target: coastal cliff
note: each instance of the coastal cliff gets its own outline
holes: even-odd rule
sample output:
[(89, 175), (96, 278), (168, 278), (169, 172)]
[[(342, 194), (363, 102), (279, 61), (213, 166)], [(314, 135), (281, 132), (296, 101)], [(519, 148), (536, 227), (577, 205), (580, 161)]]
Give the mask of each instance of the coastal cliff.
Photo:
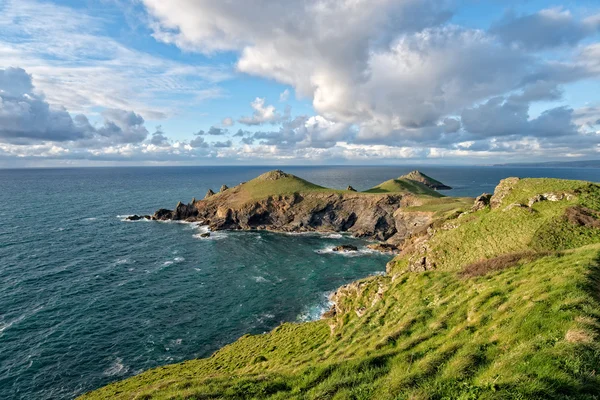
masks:
[(352, 190), (333, 190), (317, 186), (292, 175), (277, 170), (266, 173), (250, 181), (231, 188), (222, 189), (217, 195), (210, 190), (204, 200), (195, 200), (188, 204), (179, 203), (174, 210), (160, 209), (151, 218), (157, 220), (184, 220), (190, 222), (199, 222), (209, 226), (212, 231), (225, 230), (250, 230), (254, 229), (293, 232), (321, 231), (330, 232), (348, 232), (359, 237), (366, 237), (399, 245), (406, 237), (423, 228), (430, 220), (425, 213), (406, 215), (399, 211), (404, 208), (422, 205), (430, 199), (442, 197), (428, 185), (436, 186), (443, 185), (437, 181), (423, 181), (423, 175), (418, 172), (411, 173), (420, 181), (400, 177), (396, 182), (402, 182), (404, 186), (395, 190), (385, 190), (378, 187), (363, 193)]
[[(214, 353), (211, 357), (157, 368), (82, 396), (82, 399), (266, 398), (275, 399), (432, 399), (451, 398), (512, 399), (595, 399), (600, 391), (600, 377), (597, 372), (600, 361), (600, 268), (600, 184), (580, 181), (505, 178), (491, 195), (486, 193), (473, 200), (397, 193), (399, 204), (390, 218), (397, 233), (411, 230), (403, 239), (402, 251), (388, 265), (386, 275), (369, 277), (342, 287), (332, 294), (333, 307), (321, 320), (307, 323), (286, 323), (263, 335), (247, 335)], [(254, 210), (253, 185), (237, 192), (232, 188), (210, 197), (211, 202), (236, 192), (221, 213), (207, 202), (195, 202), (164, 214), (173, 218), (218, 218), (234, 221), (232, 226), (253, 226), (231, 210)], [(306, 195), (276, 214), (275, 222), (307, 199)], [(332, 196), (328, 189), (312, 187), (302, 192)], [(292, 193), (278, 193), (269, 196), (277, 202), (285, 195), (287, 205)], [(377, 204), (391, 194), (369, 199)]]

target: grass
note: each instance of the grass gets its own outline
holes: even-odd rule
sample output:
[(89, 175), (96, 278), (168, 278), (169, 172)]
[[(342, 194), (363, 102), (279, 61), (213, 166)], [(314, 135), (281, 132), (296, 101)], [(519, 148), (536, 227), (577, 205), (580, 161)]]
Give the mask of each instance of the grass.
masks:
[[(252, 180), (213, 196), (208, 200), (238, 206), (272, 197), (311, 194), (321, 194), (325, 195), (334, 194), (338, 195), (343, 194), (356, 196), (363, 195), (390, 194), (413, 194), (424, 198), (433, 197), (441, 197), (442, 195), (420, 183), (404, 179), (385, 182), (378, 186), (365, 192), (359, 192), (331, 189), (314, 184), (296, 176), (276, 170), (266, 173)], [(395, 181), (399, 184), (387, 184)]]
[(443, 195), (436, 191), (419, 182), (418, 182), (403, 178), (399, 178), (386, 181), (364, 192), (365, 193), (410, 193), (420, 195), (425, 195), (435, 197), (443, 197)]
[[(567, 210), (578, 206), (590, 210), (586, 218), (600, 210), (600, 191), (597, 186), (584, 182), (548, 180), (522, 180), (515, 185), (498, 207), (456, 216), (457, 212), (468, 210), (467, 199), (430, 199), (412, 211), (433, 211), (441, 219), (425, 247), (427, 257), (435, 258), (437, 269), (420, 273), (403, 273), (396, 267), (388, 275), (367, 278), (338, 290), (336, 315), (330, 319), (301, 324), (287, 323), (267, 334), (243, 337), (208, 358), (157, 368), (82, 396), (86, 400), (107, 399), (483, 399), (600, 399), (600, 267), (600, 228), (574, 223)], [(504, 211), (509, 203), (525, 203), (537, 193), (572, 192), (573, 198), (555, 202), (545, 201), (534, 204), (531, 210), (519, 207)], [(413, 254), (407, 253), (395, 259), (398, 266), (405, 265)]]
[[(372, 278), (363, 282), (366, 288), (359, 297), (349, 297), (340, 304), (344, 312), (330, 322), (336, 324), (332, 332), (326, 321), (297, 324), (285, 324), (268, 334), (244, 337), (206, 359), (158, 368), (83, 396), (82, 399), (231, 399), (254, 398), (291, 399), (381, 399), (505, 398), (596, 399), (600, 382), (595, 372), (600, 364), (600, 349), (597, 339), (600, 321), (598, 256), (600, 249), (597, 245), (541, 258), (510, 269), (468, 279), (461, 278), (458, 274), (440, 271), (405, 275), (393, 281), (387, 277)], [(355, 308), (372, 303), (378, 287), (385, 287), (383, 299), (371, 305), (362, 317), (357, 316)]]

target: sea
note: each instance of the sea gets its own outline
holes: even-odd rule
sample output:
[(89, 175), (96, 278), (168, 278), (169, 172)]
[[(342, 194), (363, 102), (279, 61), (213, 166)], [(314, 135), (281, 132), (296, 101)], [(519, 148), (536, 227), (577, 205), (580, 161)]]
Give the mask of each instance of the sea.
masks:
[[(194, 197), (201, 199), (210, 187), (216, 191), (223, 183), (231, 187), (275, 168), (271, 167), (124, 167), (116, 168), (81, 168), (0, 170), (0, 399), (71, 399), (86, 392), (153, 367), (206, 356), (243, 335), (265, 333), (284, 322), (314, 321), (330, 307), (328, 296), (339, 287), (359, 278), (384, 273), (389, 256), (368, 251), (366, 241), (341, 234), (282, 234), (263, 232), (217, 232), (207, 239), (199, 236), (206, 229), (195, 224), (124, 220), (130, 214), (151, 214), (159, 208), (174, 208), (178, 201), (188, 202)], [(564, 168), (461, 167), (419, 166), (419, 170), (455, 188), (445, 194), (457, 196), (473, 196), (492, 191), (500, 179), (511, 176), (551, 177), (600, 181), (600, 169)], [(318, 166), (282, 168), (287, 172), (324, 186), (343, 189), (350, 185), (361, 191), (418, 168), (414, 166)], [(351, 254), (334, 254), (330, 248), (340, 244), (355, 244), (361, 251)]]

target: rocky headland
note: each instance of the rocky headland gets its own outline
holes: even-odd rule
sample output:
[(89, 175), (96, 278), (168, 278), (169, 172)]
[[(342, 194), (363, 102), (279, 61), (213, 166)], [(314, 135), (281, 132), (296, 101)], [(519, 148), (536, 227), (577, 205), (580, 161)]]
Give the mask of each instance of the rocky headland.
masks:
[(347, 232), (359, 237), (364, 237), (388, 242), (389, 246), (379, 246), (374, 249), (390, 252), (407, 237), (422, 229), (431, 222), (432, 213), (424, 212), (403, 213), (403, 209), (422, 205), (430, 199), (439, 197), (433, 189), (450, 188), (417, 171), (397, 179), (398, 182), (405, 182), (407, 186), (398, 189), (358, 192), (350, 186), (345, 190), (333, 190), (314, 185), (295, 176), (276, 170), (264, 174), (252, 180), (231, 188), (223, 185), (218, 193), (209, 190), (205, 198), (185, 204), (181, 202), (172, 210), (160, 209), (152, 216), (132, 216), (133, 219), (169, 220), (195, 222), (210, 226), (210, 231), (227, 230), (269, 230), (283, 232)]

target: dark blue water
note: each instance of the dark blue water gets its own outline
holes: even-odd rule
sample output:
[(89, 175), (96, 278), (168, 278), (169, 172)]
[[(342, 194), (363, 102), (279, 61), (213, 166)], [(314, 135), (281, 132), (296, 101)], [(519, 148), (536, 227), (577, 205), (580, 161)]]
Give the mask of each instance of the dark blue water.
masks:
[[(222, 185), (234, 186), (272, 168), (260, 167), (168, 167), (160, 168), (115, 168), (28, 170), (0, 170), (0, 399), (65, 399), (152, 367), (207, 355), (245, 333), (262, 333), (283, 322), (317, 318), (326, 306), (326, 294), (345, 283), (384, 270), (388, 257), (365, 252), (353, 257), (318, 252), (334, 245), (350, 242), (364, 247), (365, 242), (347, 237), (315, 235), (284, 235), (268, 233), (219, 233), (207, 240), (198, 239), (195, 225), (151, 222), (122, 222), (122, 215), (150, 213), (161, 207), (173, 207), (179, 200), (188, 201)], [(492, 191), (498, 180), (507, 176), (545, 176), (600, 181), (600, 169), (420, 167), (426, 173), (456, 188), (447, 194), (469, 196)], [(415, 168), (395, 167), (289, 167), (284, 170), (328, 187), (366, 189)]]

